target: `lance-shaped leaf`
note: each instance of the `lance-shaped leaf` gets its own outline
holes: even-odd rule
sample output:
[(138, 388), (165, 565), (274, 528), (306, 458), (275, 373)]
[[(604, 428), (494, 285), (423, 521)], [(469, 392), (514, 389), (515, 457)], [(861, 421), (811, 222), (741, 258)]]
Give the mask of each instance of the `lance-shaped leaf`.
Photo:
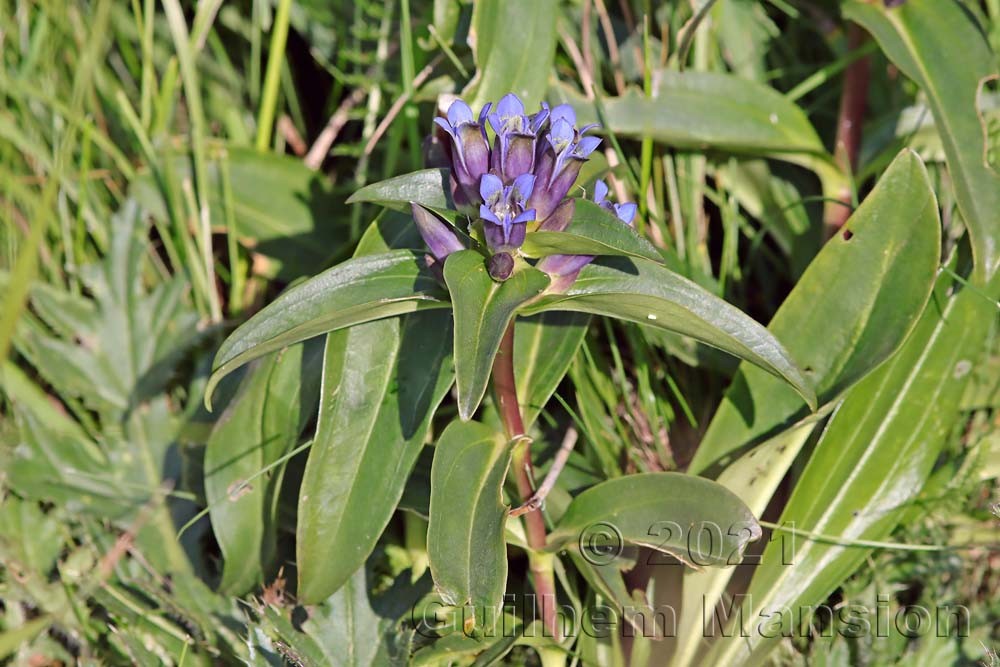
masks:
[(430, 568), (438, 591), (445, 603), (456, 606), (473, 605), (477, 611), (499, 610), (507, 579), (507, 562), (504, 538), (504, 526), (509, 508), (503, 504), (501, 492), (510, 460), (511, 448), (500, 434), (481, 423), (454, 421), (444, 430), (436, 445), (431, 474), (430, 514), (427, 541)]
[(347, 203), (359, 203), (366, 202), (378, 204), (403, 211), (408, 211), (411, 202), (415, 202), (433, 210), (443, 210), (456, 209), (450, 191), (450, 175), (448, 169), (425, 169), (364, 186), (348, 198)]
[(277, 527), (273, 514), (280, 475), (255, 476), (264, 468), (279, 459), (298, 437), (302, 423), (312, 417), (316, 394), (316, 383), (303, 369), (314, 368), (318, 358), (319, 346), (308, 344), (293, 346), (264, 358), (244, 376), (240, 389), (215, 425), (206, 444), (204, 484), (214, 533), (224, 557), (223, 574), (220, 589), (240, 594), (252, 588), (262, 577), (262, 567), (267, 565), (274, 553)]
[(715, 482), (678, 473), (637, 473), (606, 481), (591, 487), (574, 498), (549, 537), (548, 547), (551, 551), (574, 546), (592, 558), (610, 558), (626, 544), (640, 545), (672, 555), (685, 562), (703, 566), (738, 565), (747, 545), (761, 536), (761, 529), (754, 516), (735, 494)]
[(530, 257), (541, 257), (558, 254), (633, 256), (657, 262), (664, 261), (655, 247), (628, 225), (624, 224), (613, 214), (590, 201), (578, 200), (572, 222), (564, 232), (559, 232), (539, 230), (528, 234), (521, 249), (522, 253)]
[(407, 480), (421, 450), (433, 414), (453, 382), (451, 318), (444, 310), (418, 313), (367, 323), (328, 335), (321, 403), (316, 433), (300, 489), (297, 534), (298, 595), (305, 604), (322, 600), (345, 584), (364, 563), (399, 503)]
[(793, 565), (781, 556), (785, 540), (772, 540), (765, 550), (744, 601), (752, 600), (753, 610), (744, 607), (743, 619), (764, 620), (718, 642), (705, 664), (760, 664), (793, 619), (787, 611), (820, 604), (869, 556), (871, 549), (842, 543), (855, 540), (885, 541), (912, 505), (956, 425), (964, 418), (959, 404), (996, 317), (996, 305), (974, 288), (962, 288), (948, 275), (940, 277), (933, 301), (938, 307), (927, 307), (915, 330), (897, 354), (850, 390), (817, 444), (781, 516), (780, 522), (830, 538), (821, 541), (794, 535)]
[(585, 268), (571, 288), (564, 294), (545, 296), (524, 309), (525, 314), (556, 310), (583, 312), (607, 316), (665, 329), (687, 335), (748, 361), (789, 383), (810, 406), (815, 406), (815, 395), (809, 383), (775, 337), (758, 323), (735, 307), (713, 295), (691, 281), (655, 263), (636, 258), (603, 258)]
[(213, 371), (206, 388), (206, 405), (211, 406), (211, 394), (221, 378), (239, 366), (270, 352), (324, 333), (356, 324), (426, 308), (447, 307), (447, 302), (438, 283), (426, 266), (421, 253), (409, 250), (398, 250), (377, 255), (354, 258), (338, 265), (288, 290), (234, 331), (223, 344), (216, 355)]
[(559, 4), (553, 0), (509, 0), (498, 3), (478, 3), (474, 6), (469, 35), (477, 68), (476, 75), (463, 92), (463, 96), (477, 109), (509, 92), (517, 94), (528, 107), (534, 107), (542, 100), (548, 83), (557, 41), (556, 27), (560, 13)]
[[(917, 321), (931, 293), (939, 263), (940, 229), (936, 201), (924, 166), (915, 154), (904, 150), (890, 166), (838, 236), (831, 239), (813, 261), (770, 322), (769, 331), (787, 343), (789, 353), (810, 374), (821, 403), (827, 403), (885, 360), (903, 343)], [(796, 394), (767, 374), (744, 363), (736, 375), (688, 470), (696, 475), (729, 462), (731, 457), (750, 446), (776, 434), (782, 427), (803, 416)]]
[(995, 162), (991, 164), (986, 125), (981, 115), (980, 101), (983, 85), (1000, 74), (987, 38), (970, 11), (959, 2), (952, 0), (909, 0), (888, 8), (882, 3), (864, 3), (853, 0), (843, 4), (844, 17), (858, 22), (872, 33), (888, 57), (924, 91), (944, 149), (958, 206), (969, 232), (976, 264), (975, 273), (981, 279), (989, 278), (1000, 265), (1000, 176)]
[(568, 370), (586, 334), (590, 318), (587, 314), (552, 311), (527, 318), (518, 318), (515, 325), (514, 354), (515, 375), (517, 394), (525, 428), (529, 429), (555, 391)]
[(483, 256), (476, 251), (466, 250), (451, 254), (445, 262), (444, 275), (453, 302), (455, 323), (454, 348), (459, 410), (462, 419), (470, 419), (478, 407), (485, 393), (494, 358), (505, 330), (517, 308), (542, 293), (549, 283), (548, 276), (531, 267), (522, 267), (504, 282), (496, 282), (489, 276)]

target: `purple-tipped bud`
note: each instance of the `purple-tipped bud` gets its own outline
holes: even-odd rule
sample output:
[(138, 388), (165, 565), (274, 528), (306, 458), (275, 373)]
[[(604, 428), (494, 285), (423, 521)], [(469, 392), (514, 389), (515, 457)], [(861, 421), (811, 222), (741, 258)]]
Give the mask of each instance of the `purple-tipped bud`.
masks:
[(451, 139), (449, 154), (453, 176), (465, 192), (469, 200), (475, 202), (480, 179), (489, 170), (490, 152), (483, 120), (489, 112), (490, 105), (485, 106), (478, 122), (474, 118), (470, 107), (463, 101), (459, 99), (453, 102), (448, 111), (447, 118), (435, 118), (435, 123), (446, 132)]
[(464, 246), (446, 222), (437, 217), (434, 213), (417, 203), (411, 202), (412, 213), (419, 232), (431, 253), (438, 262), (443, 262), (447, 256), (453, 252), (464, 249)]
[(595, 256), (587, 255), (552, 255), (544, 258), (537, 263), (536, 268), (547, 274), (552, 279), (548, 291), (556, 293), (562, 293), (569, 289), (577, 279), (581, 270), (596, 258)]
[(508, 279), (511, 275), (515, 265), (513, 257), (507, 252), (500, 252), (491, 256), (488, 265), (488, 270), (490, 275), (495, 281), (502, 282)]

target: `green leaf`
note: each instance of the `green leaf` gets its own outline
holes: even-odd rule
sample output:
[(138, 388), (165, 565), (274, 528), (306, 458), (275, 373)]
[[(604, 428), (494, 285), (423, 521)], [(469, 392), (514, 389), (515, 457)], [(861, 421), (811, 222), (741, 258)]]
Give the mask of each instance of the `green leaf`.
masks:
[(430, 583), (427, 577), (411, 582), (411, 571), (402, 572), (386, 590), (376, 594), (378, 576), (371, 564), (359, 570), (333, 595), (309, 607), (308, 615), (297, 619), (291, 609), (263, 604), (250, 627), (249, 640), (260, 642), (256, 648), (260, 653), (258, 664), (293, 664), (305, 667), (402, 667), (407, 664), (414, 631), (404, 625), (413, 615), (422, 596), (429, 592)]
[(503, 2), (475, 3), (469, 40), (474, 52), (477, 69), (476, 76), (463, 92), (463, 97), (468, 100), (476, 112), (487, 102), (497, 102), (499, 98), (509, 92), (517, 94), (528, 109), (537, 108), (546, 91), (556, 48), (556, 25), (559, 19), (559, 3), (554, 0), (507, 0)]
[(425, 169), (364, 186), (348, 198), (347, 203), (360, 203), (364, 202), (375, 203), (402, 211), (409, 211), (411, 202), (415, 202), (433, 210), (455, 210), (455, 205), (451, 196), (449, 169)]
[(520, 251), (528, 257), (540, 257), (557, 254), (633, 256), (663, 263), (663, 258), (655, 247), (628, 225), (624, 224), (614, 215), (592, 202), (580, 199), (575, 202), (575, 212), (572, 222), (565, 232), (539, 231), (528, 233)]
[[(266, 270), (267, 275), (290, 279), (320, 271), (335, 256), (349, 236), (342, 213), (342, 199), (333, 194), (327, 180), (294, 157), (223, 144), (209, 145), (206, 179), (213, 227), (220, 229), (226, 226), (227, 204), (225, 181), (227, 175), (237, 238), (274, 262)], [(142, 174), (132, 184), (129, 192), (157, 217), (166, 221), (168, 216), (161, 187), (150, 174)], [(188, 155), (175, 153), (164, 165), (173, 172), (175, 189), (187, 178), (191, 178), (191, 161)]]
[(296, 440), (305, 421), (311, 416), (315, 399), (303, 368), (316, 367), (318, 346), (297, 345), (273, 354), (254, 366), (241, 382), (240, 389), (215, 425), (207, 442), (204, 461), (206, 495), (215, 536), (225, 559), (220, 589), (232, 593), (243, 593), (258, 583), (262, 577), (262, 567), (267, 565), (274, 553), (277, 527), (272, 507), (275, 497), (280, 490), (280, 473), (273, 472), (248, 480), (283, 455)]
[(504, 527), (509, 509), (502, 502), (502, 487), (510, 461), (511, 449), (501, 434), (480, 423), (455, 421), (446, 428), (437, 442), (431, 474), (430, 514), (427, 541), (430, 568), (437, 590), (446, 604), (457, 606), (473, 605), (477, 611), (499, 610), (506, 584), (507, 568)]
[[(810, 376), (822, 405), (832, 400), (890, 356), (908, 336), (929, 298), (939, 264), (940, 230), (936, 201), (924, 165), (911, 151), (902, 151), (843, 229), (817, 255), (771, 321), (768, 329), (787, 344), (789, 354)], [(732, 456), (803, 416), (797, 397), (783, 383), (744, 363), (736, 375), (688, 469), (696, 475), (726, 464)]]
[(701, 566), (722, 566), (739, 564), (746, 546), (760, 537), (761, 529), (753, 515), (737, 496), (724, 487), (712, 481), (678, 473), (663, 472), (628, 475), (597, 484), (575, 497), (549, 537), (548, 548), (554, 550), (575, 546), (586, 554), (593, 548), (592, 557), (604, 557), (622, 548), (625, 543), (643, 546), (672, 555), (685, 562)]
[[(738, 496), (756, 516), (762, 515), (779, 483), (784, 479), (791, 465), (809, 438), (817, 420), (811, 417), (804, 425), (785, 431), (750, 451), (723, 471), (717, 482)], [(731, 570), (715, 568), (699, 570), (686, 570), (683, 576), (681, 616), (678, 636), (678, 648), (671, 667), (687, 667), (696, 656), (699, 649), (704, 645), (705, 609), (714, 609), (722, 597), (731, 578), (735, 573)]]
[(456, 376), (460, 417), (464, 420), (470, 419), (478, 407), (485, 393), (490, 376), (492, 365), (502, 337), (517, 308), (542, 293), (549, 283), (548, 276), (529, 266), (520, 267), (506, 282), (496, 282), (489, 276), (484, 257), (476, 251), (465, 250), (449, 254), (444, 267), (444, 277), (454, 304), (455, 331), (454, 342)]
[[(658, 70), (654, 77), (655, 84), (652, 97), (648, 98), (636, 89), (631, 89), (623, 96), (604, 100), (603, 105), (609, 129), (622, 136), (648, 136), (677, 148), (703, 150), (707, 147), (728, 152), (763, 154), (798, 152), (825, 154), (823, 145), (803, 110), (772, 87), (734, 75), (715, 72)], [(579, 110), (585, 114), (581, 122), (597, 122), (595, 110), (581, 106)]]
[[(935, 292), (936, 307), (927, 308), (918, 325), (901, 350), (883, 366), (853, 387), (833, 416), (796, 485), (780, 520), (801, 530), (847, 540), (882, 540), (888, 537), (922, 487), (943, 447), (962, 415), (958, 405), (996, 316), (996, 304), (968, 287), (949, 297), (949, 292), (958, 287), (949, 276), (942, 276)], [(768, 544), (745, 599), (754, 601), (751, 618), (822, 602), (867, 558), (872, 549), (787, 535)], [(776, 642), (748, 627), (749, 635), (734, 641), (720, 640), (707, 664), (741, 664), (744, 658), (762, 659)], [(794, 565), (785, 564), (781, 549), (794, 555)], [(771, 637), (781, 636), (776, 629)]]
[(998, 75), (997, 62), (982, 30), (969, 10), (954, 0), (909, 0), (898, 7), (888, 8), (879, 3), (863, 3), (852, 0), (843, 4), (844, 17), (859, 23), (872, 33), (888, 57), (910, 78), (919, 85), (927, 97), (943, 146), (959, 209), (969, 230), (975, 261), (975, 277), (983, 285), (1000, 267), (1000, 223), (996, 214), (1000, 207), (1000, 174), (988, 160), (986, 128), (981, 119), (979, 99), (982, 85)]
[(268, 353), (321, 334), (364, 322), (427, 308), (447, 307), (438, 282), (427, 269), (420, 253), (409, 250), (398, 250), (377, 255), (360, 257), (346, 261), (288, 290), (234, 331), (223, 344), (216, 355), (212, 374), (206, 388), (206, 405), (210, 407), (212, 392), (222, 378), (236, 368)]
[(433, 414), (453, 383), (451, 320), (445, 311), (430, 311), (363, 324), (328, 335), (322, 396), (317, 427), (300, 491), (297, 534), (298, 596), (307, 605), (323, 599), (341, 587), (364, 563), (399, 503), (406, 483), (424, 443)]
[[(834, 196), (849, 185), (826, 151), (821, 140), (802, 109), (773, 88), (753, 80), (719, 72), (657, 70), (653, 76), (654, 85), (652, 97), (647, 97), (640, 89), (629, 89), (624, 95), (602, 100), (604, 122), (618, 137), (651, 138), (674, 148), (698, 151), (714, 150), (747, 155), (772, 157), (801, 165), (814, 171), (822, 181), (824, 194)], [(554, 94), (573, 105), (581, 124), (600, 121), (594, 103), (560, 86)]]
[(555, 391), (568, 370), (585, 336), (590, 320), (589, 316), (578, 313), (553, 311), (530, 317), (518, 317), (515, 324), (514, 355), (515, 379), (518, 399), (525, 428), (529, 429)]
[(681, 333), (742, 358), (785, 380), (799, 393), (810, 406), (816, 404), (812, 388), (777, 340), (763, 327), (738, 309), (713, 295), (689, 280), (657, 264), (640, 259), (628, 258), (604, 258), (584, 268), (576, 282), (565, 294), (545, 296), (524, 309), (525, 314), (557, 310), (582, 312), (608, 316)]

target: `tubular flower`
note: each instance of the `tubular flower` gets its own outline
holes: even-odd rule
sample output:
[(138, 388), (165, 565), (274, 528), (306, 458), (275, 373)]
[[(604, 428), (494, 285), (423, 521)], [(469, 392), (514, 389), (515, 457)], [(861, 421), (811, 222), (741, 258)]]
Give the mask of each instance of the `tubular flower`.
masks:
[(471, 109), (463, 100), (455, 100), (448, 109), (447, 118), (434, 118), (435, 122), (451, 137), (450, 151), (451, 169), (454, 178), (469, 198), (474, 200), (477, 194), (480, 179), (489, 169), (490, 153), (484, 121), (492, 106), (488, 103), (481, 111), (478, 121), (474, 120)]
[(509, 93), (500, 100), (493, 112), (488, 114), (487, 119), (496, 134), (490, 164), (492, 171), (500, 176), (505, 183), (510, 183), (519, 175), (532, 172), (534, 168), (537, 135), (547, 119), (549, 114), (548, 105), (543, 103), (540, 111), (532, 116), (525, 115), (524, 105), (516, 95)]
[[(517, 270), (521, 247), (532, 223), (532, 230), (561, 233), (571, 224), (576, 200), (567, 196), (578, 178), (582, 166), (600, 143), (600, 138), (587, 135), (596, 125), (577, 127), (575, 111), (567, 104), (550, 107), (543, 102), (536, 113), (528, 114), (523, 103), (514, 93), (504, 95), (495, 106), (487, 103), (476, 118), (468, 104), (461, 100), (452, 102), (445, 118), (436, 118), (435, 122), (450, 139), (440, 135), (442, 151), (452, 173), (452, 192), (458, 205), (477, 207), (488, 257), (489, 273), (495, 280), (504, 281)], [(413, 205), (413, 212), (416, 223), (434, 258), (440, 263), (450, 253), (465, 246), (454, 229), (429, 210)], [(544, 258), (537, 263), (537, 267), (548, 272), (564, 289), (572, 283), (580, 269), (592, 260), (591, 256), (557, 255)], [(637, 212), (634, 204), (615, 204), (606, 201), (607, 187), (599, 182), (594, 200), (629, 224)], [(494, 135), (491, 147), (487, 132), (487, 124)]]
[(631, 227), (637, 211), (637, 204), (631, 202), (621, 203), (613, 203), (606, 200), (609, 189), (604, 180), (598, 180), (595, 185), (594, 198), (594, 202), (603, 208), (615, 214), (624, 223)]
[[(537, 268), (550, 276), (552, 280), (550, 290), (554, 292), (564, 292), (575, 282), (581, 270), (596, 258), (591, 255), (549, 255), (538, 262)], [(637, 210), (636, 204), (632, 203), (615, 204), (606, 200), (609, 187), (600, 179), (595, 185), (594, 201), (601, 207), (614, 213), (620, 221), (631, 227)]]
[(480, 207), (480, 216), (484, 223), (484, 232), (487, 243), (493, 252), (510, 251), (515, 250), (524, 243), (527, 223), (535, 220), (535, 210), (526, 208), (526, 203), (532, 193), (536, 176), (524, 173), (514, 180), (513, 185), (505, 186), (499, 177), (489, 172), (482, 177), (480, 188), (480, 194), (484, 202)]
[(539, 219), (545, 219), (552, 213), (569, 191), (575, 182), (582, 166), (600, 143), (600, 138), (584, 134), (596, 126), (590, 125), (578, 130), (575, 126), (576, 119), (573, 110), (567, 105), (559, 105), (551, 110), (549, 131), (539, 149), (535, 171), (537, 182), (529, 205), (535, 209)]

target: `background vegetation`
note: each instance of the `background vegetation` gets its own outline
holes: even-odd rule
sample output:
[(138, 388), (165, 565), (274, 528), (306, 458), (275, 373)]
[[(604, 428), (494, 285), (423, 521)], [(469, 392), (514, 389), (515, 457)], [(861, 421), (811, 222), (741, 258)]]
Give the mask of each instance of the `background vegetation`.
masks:
[[(889, 606), (962, 604), (971, 610), (971, 635), (798, 637), (755, 648), (754, 659), (787, 665), (976, 664), (1000, 646), (996, 480), (1000, 473), (1000, 359), (992, 334), (998, 309), (1000, 103), (996, 91), (1000, 12), (998, 0), (719, 0), (465, 3), (456, 1), (182, 0), (9, 0), (0, 4), (0, 359), (0, 494), (0, 656), (15, 664), (468, 664), (537, 664), (532, 640), (476, 642), (457, 634), (434, 641), (415, 630), (410, 608), (432, 595), (424, 541), (429, 463), (420, 457), (398, 510), (365, 566), (323, 604), (298, 606), (295, 583), (298, 492), (314, 430), (322, 345), (305, 344), (222, 385), (213, 414), (202, 407), (213, 354), (228, 331), (292, 284), (350, 256), (371, 220), (401, 217), (345, 200), (362, 186), (423, 167), (426, 137), (445, 95), (462, 92), (475, 108), (513, 89), (529, 103), (568, 101), (609, 131), (581, 181), (607, 173), (619, 201), (639, 202), (638, 227), (673, 269), (766, 323), (821, 386), (826, 410), (807, 423), (773, 432), (792, 398), (708, 347), (639, 325), (595, 321), (564, 351), (569, 372), (550, 401), (535, 407), (536, 463), (543, 471), (566, 436), (578, 441), (551, 501), (558, 508), (575, 488), (637, 472), (679, 470), (719, 478), (763, 517), (827, 537), (799, 540), (798, 580), (786, 586), (759, 573), (750, 590), (768, 599), (868, 605), (883, 592)], [(568, 650), (581, 664), (737, 664), (735, 642), (704, 646), (683, 616), (680, 637), (656, 641), (582, 635)], [(569, 602), (681, 603), (678, 569), (642, 567), (610, 574), (582, 563), (559, 580)], [(684, 574), (684, 589), (728, 597), (749, 585), (742, 570)], [(940, 214), (942, 268), (921, 265), (923, 217), (936, 229)], [(758, 421), (740, 421), (741, 391), (768, 398)], [(885, 171), (904, 147), (924, 160), (933, 196), (913, 187), (924, 171), (909, 154)], [(526, 587), (524, 560), (513, 547), (509, 591)], [(853, 301), (874, 318), (857, 328), (840, 326)], [(445, 398), (427, 442), (457, 413), (454, 400)], [(865, 343), (875, 330), (900, 332), (885, 350)], [(852, 239), (869, 243), (867, 255), (835, 254)], [(925, 277), (938, 280), (920, 321)], [(871, 193), (872, 204), (843, 228), (849, 213)], [(764, 463), (748, 458), (746, 445), (760, 443)], [(805, 271), (830, 236), (830, 255)]]

